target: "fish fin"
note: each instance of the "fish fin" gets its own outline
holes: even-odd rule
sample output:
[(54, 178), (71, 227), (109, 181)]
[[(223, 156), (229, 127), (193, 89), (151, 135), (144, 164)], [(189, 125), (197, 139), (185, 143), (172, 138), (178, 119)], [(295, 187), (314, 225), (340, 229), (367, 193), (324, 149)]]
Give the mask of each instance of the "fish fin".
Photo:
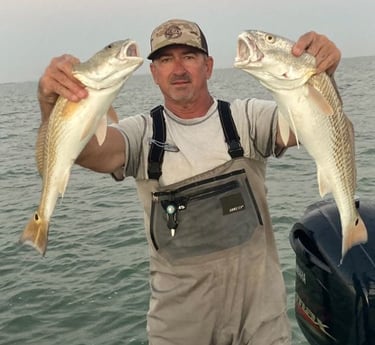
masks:
[(112, 106), (108, 109), (107, 116), (112, 122), (117, 123), (119, 122), (119, 120), (116, 112)]
[(69, 182), (71, 167), (69, 167), (63, 175), (58, 186), (58, 192), (60, 193), (61, 197), (63, 197), (68, 183)]
[(38, 134), (36, 144), (36, 149), (35, 156), (36, 160), (37, 168), (38, 171), (40, 176), (43, 176), (44, 165), (45, 145), (45, 140), (48, 127), (48, 121), (44, 121), (41, 125), (38, 131)]
[(297, 129), (295, 125), (293, 114), (293, 113), (290, 108), (288, 111), (289, 116), (292, 126), (292, 130), (294, 134), (296, 141), (298, 150), (299, 148), (299, 141)]
[[(96, 130), (97, 131), (93, 134), (96, 135), (99, 145), (101, 145), (104, 141), (106, 135), (107, 127), (107, 117), (105, 113), (100, 119), (98, 122), (98, 125)], [(83, 129), (81, 135), (80, 140), (84, 140), (89, 134), (90, 133), (92, 124), (91, 123), (87, 123), (86, 127)]]
[(331, 189), (329, 183), (328, 183), (322, 170), (318, 165), (317, 168), (317, 177), (318, 181), (319, 193), (322, 199), (326, 194), (327, 194), (331, 192)]
[(325, 115), (330, 116), (334, 115), (334, 110), (331, 105), (323, 95), (313, 86), (308, 84), (307, 86), (308, 88), (308, 97), (310, 97), (311, 98), (318, 109), (319, 113), (321, 113)]
[(341, 263), (345, 255), (349, 249), (356, 245), (367, 242), (368, 238), (367, 228), (359, 214), (358, 214), (356, 218), (354, 219), (354, 223), (351, 224), (349, 228), (344, 231), (343, 229), (343, 233), (348, 235), (343, 236), (342, 250), (342, 254)]
[(105, 139), (107, 131), (107, 117), (105, 116), (103, 116), (100, 120), (99, 124), (96, 130), (95, 135), (97, 139), (99, 145), (100, 147), (103, 143)]
[(19, 241), (21, 244), (25, 244), (29, 245), (33, 247), (43, 256), (45, 255), (48, 240), (49, 222), (40, 217), (40, 216), (37, 210), (34, 214), (26, 226), (21, 236)]
[(290, 136), (290, 129), (289, 124), (282, 113), (279, 110), (278, 115), (279, 113), (278, 120), (278, 125), (280, 137), (284, 145), (287, 146)]

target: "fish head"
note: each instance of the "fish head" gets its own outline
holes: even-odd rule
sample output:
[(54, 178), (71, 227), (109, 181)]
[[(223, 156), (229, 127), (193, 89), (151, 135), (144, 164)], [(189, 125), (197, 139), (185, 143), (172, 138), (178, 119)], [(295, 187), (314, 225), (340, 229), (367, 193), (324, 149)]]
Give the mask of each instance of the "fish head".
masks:
[(143, 64), (143, 59), (140, 55), (138, 46), (136, 42), (130, 39), (127, 39), (114, 42), (108, 45), (94, 55), (86, 61), (73, 66), (73, 75), (83, 83), (87, 87), (99, 90), (112, 87), (119, 84), (123, 84), (128, 77)]
[(316, 74), (315, 57), (305, 52), (301, 56), (297, 57), (292, 54), (292, 49), (294, 42), (280, 36), (265, 32), (256, 30), (248, 30), (243, 32), (238, 36), (237, 53), (235, 60), (234, 67), (238, 68), (247, 72), (257, 79), (264, 86), (271, 91), (283, 89), (293, 89), (306, 83), (312, 75)]

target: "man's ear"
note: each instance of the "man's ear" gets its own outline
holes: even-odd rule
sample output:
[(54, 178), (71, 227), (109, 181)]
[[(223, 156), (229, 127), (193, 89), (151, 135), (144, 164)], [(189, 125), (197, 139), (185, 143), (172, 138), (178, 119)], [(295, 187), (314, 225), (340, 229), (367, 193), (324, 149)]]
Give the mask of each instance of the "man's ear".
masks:
[(206, 58), (207, 74), (207, 79), (210, 79), (212, 75), (214, 63), (214, 61), (213, 57), (209, 56)]
[(155, 84), (158, 85), (157, 74), (155, 66), (153, 62), (151, 62), (150, 65), (150, 71), (153, 78)]

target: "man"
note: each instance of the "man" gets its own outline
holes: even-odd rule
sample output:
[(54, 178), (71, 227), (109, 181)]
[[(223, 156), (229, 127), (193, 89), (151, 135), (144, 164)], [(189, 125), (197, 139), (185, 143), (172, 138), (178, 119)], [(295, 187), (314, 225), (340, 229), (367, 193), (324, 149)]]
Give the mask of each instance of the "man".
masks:
[[(279, 137), (277, 109), (274, 102), (254, 99), (236, 100), (231, 104), (213, 99), (206, 84), (213, 71), (213, 58), (209, 55), (206, 39), (198, 25), (189, 21), (174, 19), (159, 25), (151, 34), (150, 70), (164, 97), (164, 106), (153, 109), (152, 116), (139, 115), (122, 120), (119, 125), (109, 126), (106, 140), (101, 147), (93, 138), (77, 160), (78, 164), (98, 172), (111, 173), (118, 181), (127, 176), (134, 176), (145, 211), (146, 236), (149, 242), (151, 295), (148, 323), (149, 342), (153, 345), (218, 345), (241, 344), (272, 345), (290, 344), (290, 332), (286, 313), (285, 290), (266, 201), (266, 189), (264, 183), (266, 160), (270, 155), (279, 156), (286, 148)], [(43, 121), (47, 121), (58, 95), (77, 101), (87, 97), (87, 91), (71, 74), (72, 64), (79, 62), (75, 57), (65, 55), (53, 59), (40, 80), (38, 96)], [(332, 75), (340, 61), (340, 51), (325, 36), (311, 32), (302, 36), (293, 48), (294, 54), (299, 55), (306, 50), (316, 56), (318, 69)], [(296, 145), (295, 139), (292, 133), (287, 146)]]

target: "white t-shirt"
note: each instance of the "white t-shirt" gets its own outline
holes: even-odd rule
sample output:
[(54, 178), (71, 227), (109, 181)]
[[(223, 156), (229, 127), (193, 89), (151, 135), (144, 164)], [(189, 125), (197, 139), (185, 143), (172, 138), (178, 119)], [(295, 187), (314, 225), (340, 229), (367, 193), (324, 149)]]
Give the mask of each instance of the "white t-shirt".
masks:
[[(187, 120), (181, 119), (165, 108), (165, 118), (167, 131), (166, 140), (167, 144), (162, 167), (162, 175), (159, 181), (161, 185), (171, 184), (211, 169), (225, 162), (230, 159), (217, 108), (217, 101), (216, 99), (205, 116)], [(268, 156), (275, 154), (275, 144), (277, 123), (276, 106), (274, 102), (254, 99), (244, 99), (231, 102), (231, 111), (240, 139), (246, 157), (265, 162)], [(141, 115), (125, 118), (116, 126), (124, 135), (126, 142), (126, 163), (123, 171), (118, 171), (114, 174), (119, 178), (131, 175), (137, 179), (147, 179), (147, 160), (150, 142), (152, 135), (152, 120), (149, 114)]]

